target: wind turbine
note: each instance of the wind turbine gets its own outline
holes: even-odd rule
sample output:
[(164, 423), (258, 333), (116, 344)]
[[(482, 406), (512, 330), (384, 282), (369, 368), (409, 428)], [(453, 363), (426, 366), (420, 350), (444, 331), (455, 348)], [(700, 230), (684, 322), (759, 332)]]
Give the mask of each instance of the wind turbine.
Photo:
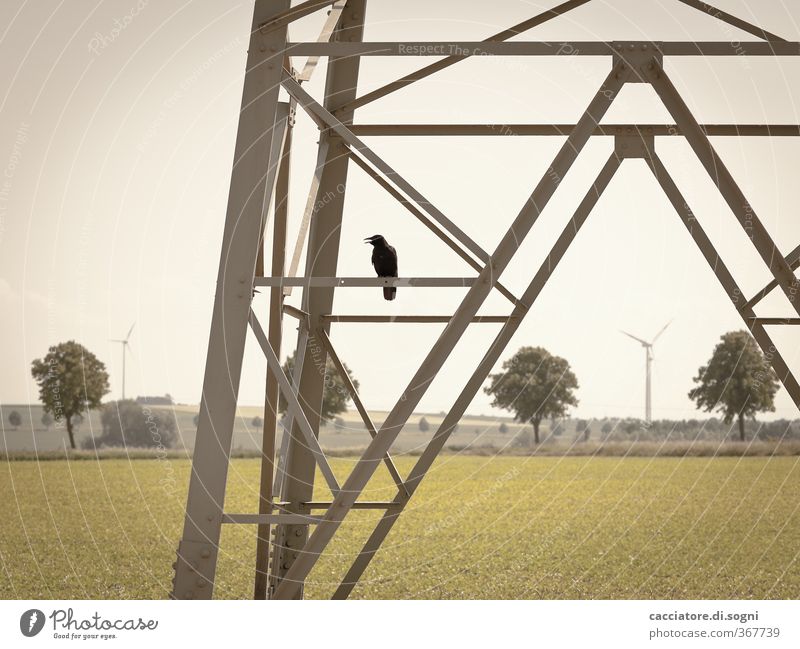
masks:
[(126, 351), (130, 348), (129, 340), (136, 322), (134, 322), (126, 335), (125, 339), (109, 339), (113, 342), (120, 343), (122, 347), (122, 400), (125, 400), (125, 379), (126, 357)]
[(651, 397), (651, 364), (654, 357), (652, 352), (653, 346), (656, 341), (673, 321), (669, 321), (656, 335), (650, 342), (641, 339), (631, 334), (621, 330), (621, 332), (640, 343), (645, 348), (646, 356), (646, 375), (645, 398), (645, 420), (648, 425), (652, 422)]

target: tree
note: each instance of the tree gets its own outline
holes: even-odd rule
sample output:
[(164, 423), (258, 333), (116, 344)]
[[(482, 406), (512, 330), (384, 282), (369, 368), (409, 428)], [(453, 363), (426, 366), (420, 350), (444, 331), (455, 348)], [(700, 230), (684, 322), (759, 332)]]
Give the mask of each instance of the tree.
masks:
[(779, 387), (778, 379), (753, 338), (746, 330), (725, 333), (716, 346), (708, 363), (700, 367), (694, 381), (698, 385), (689, 392), (688, 396), (696, 402), (698, 408), (708, 412), (718, 410), (722, 412), (724, 422), (729, 424), (736, 418), (738, 422), (741, 442), (745, 440), (745, 418), (753, 418), (757, 412), (775, 411), (774, 397)]
[(193, 423), (195, 427), (197, 427), (199, 423), (199, 414), (198, 414), (193, 417)]
[(508, 428), (507, 424), (505, 422), (501, 422), (499, 426), (499, 432), (502, 434), (507, 434), (509, 429)]
[(8, 417), (9, 423), (13, 426), (15, 431), (22, 424), (22, 420), (21, 415), (15, 410), (10, 412)]
[(261, 429), (263, 426), (263, 421), (260, 416), (255, 416), (251, 421), (251, 425), (256, 429)]
[(514, 412), (516, 420), (524, 423), (529, 422), (533, 425), (535, 445), (540, 443), (539, 428), (541, 421), (546, 418), (562, 417), (566, 415), (567, 407), (579, 404), (574, 392), (578, 387), (578, 382), (567, 361), (551, 354), (542, 347), (521, 347), (515, 355), (502, 365), (504, 372), (490, 375), (491, 384), (484, 391), (493, 397), (492, 406), (503, 408)]
[(334, 428), (337, 433), (341, 433), (346, 429), (346, 425), (344, 419), (340, 417), (336, 417), (334, 421)]
[[(350, 395), (342, 379), (330, 358), (326, 360), (324, 380), (323, 399), (320, 415), (321, 422), (329, 422), (336, 415), (347, 410), (347, 405), (350, 400)], [(283, 366), (284, 371), (288, 377), (292, 377), (295, 359), (293, 354), (287, 358)], [(287, 403), (281, 393), (279, 403), (279, 411), (284, 414), (287, 410)], [(358, 381), (353, 376), (351, 371), (345, 366), (346, 371), (357, 391), (359, 385)]]
[(419, 420), (418, 424), (419, 430), (422, 432), (428, 432), (430, 428), (430, 424), (424, 416)]
[(98, 437), (85, 440), (84, 448), (115, 447), (140, 448), (170, 448), (175, 444), (177, 427), (174, 416), (169, 411), (156, 411), (145, 407), (133, 400), (121, 400), (104, 405), (101, 415), (102, 434)]
[(43, 424), (48, 431), (53, 422), (53, 419), (49, 412), (43, 411), (41, 419), (42, 426)]
[(71, 447), (76, 449), (74, 437), (74, 417), (88, 410), (100, 407), (103, 396), (109, 392), (109, 381), (105, 366), (97, 357), (82, 345), (74, 341), (69, 341), (50, 347), (45, 357), (32, 361), (32, 374), (39, 387), (39, 395), (45, 411), (50, 413), (57, 422), (63, 418), (65, 422)]

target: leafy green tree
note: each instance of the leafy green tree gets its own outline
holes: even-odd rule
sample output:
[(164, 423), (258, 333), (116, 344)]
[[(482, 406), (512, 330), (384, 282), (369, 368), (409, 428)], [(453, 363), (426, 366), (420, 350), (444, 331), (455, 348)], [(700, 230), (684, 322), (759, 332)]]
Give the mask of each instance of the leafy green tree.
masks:
[(42, 425), (44, 425), (47, 431), (53, 423), (53, 419), (49, 412), (43, 411), (42, 415), (41, 420)]
[(700, 367), (694, 381), (698, 385), (689, 392), (688, 396), (696, 403), (698, 408), (708, 412), (718, 410), (722, 412), (724, 422), (729, 424), (737, 418), (741, 441), (745, 440), (745, 418), (754, 418), (757, 412), (775, 411), (774, 397), (779, 387), (778, 379), (755, 341), (746, 330), (725, 333), (716, 346), (708, 363)]
[(251, 425), (256, 429), (261, 429), (263, 426), (263, 421), (261, 417), (259, 416), (255, 416), (251, 421)]
[(567, 361), (540, 347), (522, 347), (502, 367), (504, 371), (490, 376), (491, 383), (484, 391), (493, 397), (492, 405), (512, 411), (517, 421), (525, 423), (529, 422), (533, 425), (535, 445), (540, 443), (539, 429), (542, 419), (562, 417), (566, 415), (568, 407), (579, 404), (574, 392), (578, 387), (578, 382)]
[(64, 418), (71, 447), (76, 449), (74, 437), (75, 417), (88, 410), (100, 407), (103, 396), (109, 392), (109, 381), (105, 366), (95, 355), (82, 345), (74, 341), (69, 341), (50, 347), (45, 357), (32, 361), (32, 374), (39, 387), (39, 394), (44, 410), (52, 415), (56, 421)]
[(343, 418), (337, 416), (334, 421), (334, 428), (337, 433), (342, 433), (346, 428), (346, 424)]
[[(346, 411), (350, 396), (346, 387), (330, 358), (327, 358), (325, 369), (323, 396), (323, 401), (320, 414), (321, 421), (329, 422), (338, 414)], [(294, 353), (287, 358), (283, 366), (284, 371), (288, 377), (292, 378), (295, 362)], [(279, 404), (279, 411), (284, 414), (287, 410), (288, 405), (281, 393)], [(345, 364), (345, 370), (357, 391), (359, 384)]]
[(421, 417), (418, 423), (419, 430), (422, 432), (428, 432), (430, 428), (430, 424), (424, 416), (422, 417)]
[(22, 423), (22, 419), (20, 413), (14, 410), (10, 412), (8, 417), (9, 423), (13, 426), (15, 431)]
[(507, 424), (505, 422), (501, 422), (498, 429), (501, 434), (507, 434), (509, 429), (508, 428)]
[(147, 408), (133, 400), (121, 400), (106, 404), (103, 408), (101, 415), (102, 435), (85, 440), (84, 448), (115, 447), (140, 448), (172, 448), (177, 436), (176, 432), (177, 428), (174, 416), (168, 411)]

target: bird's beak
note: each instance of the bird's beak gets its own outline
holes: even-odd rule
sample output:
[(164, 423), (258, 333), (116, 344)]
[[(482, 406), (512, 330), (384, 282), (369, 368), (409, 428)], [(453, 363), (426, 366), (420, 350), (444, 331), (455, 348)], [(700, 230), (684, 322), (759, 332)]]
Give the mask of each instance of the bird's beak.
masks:
[(371, 243), (371, 238), (365, 238), (364, 241), (364, 243)]

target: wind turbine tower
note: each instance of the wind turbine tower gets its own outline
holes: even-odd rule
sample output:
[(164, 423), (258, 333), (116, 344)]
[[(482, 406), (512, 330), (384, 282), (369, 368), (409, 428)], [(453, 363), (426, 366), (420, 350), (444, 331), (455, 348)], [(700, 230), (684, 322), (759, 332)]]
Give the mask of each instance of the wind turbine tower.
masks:
[(130, 347), (129, 340), (136, 322), (134, 322), (126, 335), (125, 339), (111, 339), (111, 342), (121, 343), (122, 349), (122, 400), (125, 400), (125, 384), (126, 362), (126, 353)]
[(646, 355), (646, 373), (645, 396), (645, 420), (648, 425), (652, 422), (652, 408), (651, 385), (651, 366), (654, 356), (652, 350), (656, 341), (671, 323), (671, 320), (662, 328), (650, 342), (643, 340), (624, 331), (621, 332), (640, 343), (645, 349)]

